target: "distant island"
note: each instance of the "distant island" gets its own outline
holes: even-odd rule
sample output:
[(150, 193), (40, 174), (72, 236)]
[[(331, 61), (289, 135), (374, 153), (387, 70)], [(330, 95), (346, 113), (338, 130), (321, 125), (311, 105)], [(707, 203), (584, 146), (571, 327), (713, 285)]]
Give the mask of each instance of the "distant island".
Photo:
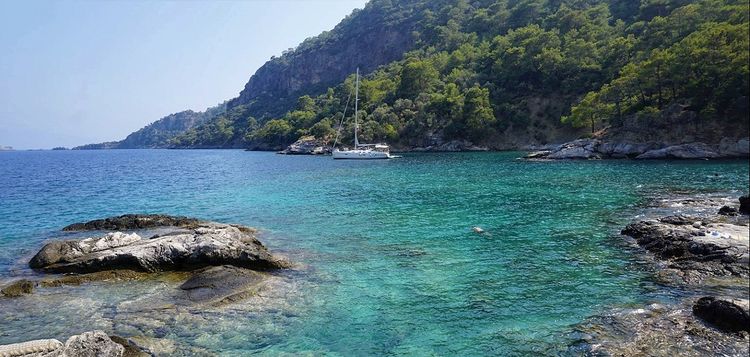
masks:
[[(243, 148), (251, 150), (281, 150), (304, 136), (326, 144), (332, 143), (353, 86), (353, 73), (358, 66), (363, 74), (360, 102), (360, 141), (386, 142), (399, 151), (519, 150), (539, 148), (583, 138), (595, 139), (612, 146), (629, 146), (625, 156), (635, 157), (646, 153), (638, 148), (657, 150), (693, 143), (721, 157), (728, 150), (747, 158), (749, 153), (742, 141), (750, 130), (747, 1), (719, 0), (626, 2), (606, 0), (580, 2), (426, 1), (399, 2), (374, 0), (341, 21), (334, 29), (304, 41), (294, 49), (272, 58), (254, 73), (237, 97), (202, 112), (185, 111), (169, 115), (133, 133), (121, 141), (84, 145), (74, 149), (166, 148)], [(341, 130), (343, 142), (351, 142), (352, 124), (348, 119)], [(595, 157), (610, 157), (591, 149)]]
[(0, 151), (12, 151), (14, 150), (12, 146), (1, 146), (0, 144)]

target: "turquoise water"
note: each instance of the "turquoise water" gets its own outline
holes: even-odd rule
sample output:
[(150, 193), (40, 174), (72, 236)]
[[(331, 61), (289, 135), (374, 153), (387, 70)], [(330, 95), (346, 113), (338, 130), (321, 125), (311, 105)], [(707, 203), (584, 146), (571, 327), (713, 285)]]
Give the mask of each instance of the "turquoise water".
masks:
[[(588, 317), (622, 306), (660, 298), (649, 272), (617, 234), (649, 198), (674, 192), (717, 192), (731, 196), (748, 189), (748, 161), (647, 161), (533, 162), (518, 160), (519, 153), (406, 154), (402, 159), (386, 161), (335, 161), (327, 157), (303, 157), (228, 150), (169, 151), (163, 150), (0, 152), (0, 279), (31, 274), (24, 265), (47, 238), (59, 236), (59, 228), (73, 222), (133, 212), (177, 214), (262, 228), (264, 244), (301, 264), (301, 268), (280, 275), (279, 293), (252, 306), (211, 312), (188, 311), (189, 324), (176, 318), (140, 333), (170, 339), (223, 355), (305, 353), (316, 355), (517, 355), (565, 353), (573, 327)], [(35, 337), (64, 337), (90, 325), (126, 335), (135, 331), (118, 323), (125, 299), (137, 299), (135, 283), (49, 289), (30, 303), (0, 301), (0, 344)], [(105, 312), (86, 315), (72, 305), (60, 307), (65, 320), (37, 306), (62, 295), (78, 299)], [(471, 231), (472, 226), (480, 226), (488, 233), (479, 236)]]

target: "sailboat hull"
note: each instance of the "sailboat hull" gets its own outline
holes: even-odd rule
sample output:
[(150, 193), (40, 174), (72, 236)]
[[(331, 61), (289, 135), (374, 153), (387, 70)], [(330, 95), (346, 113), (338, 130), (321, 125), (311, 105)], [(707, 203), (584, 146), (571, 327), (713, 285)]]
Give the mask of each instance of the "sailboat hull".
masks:
[(343, 151), (337, 150), (333, 150), (332, 155), (333, 159), (344, 159), (365, 160), (384, 159), (388, 159), (392, 157), (386, 152), (370, 150), (358, 150), (347, 150)]

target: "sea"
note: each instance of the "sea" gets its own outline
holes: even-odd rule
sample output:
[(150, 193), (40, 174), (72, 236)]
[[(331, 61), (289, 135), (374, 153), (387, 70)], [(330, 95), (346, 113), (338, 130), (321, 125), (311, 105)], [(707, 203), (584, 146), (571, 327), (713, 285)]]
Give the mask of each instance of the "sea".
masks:
[(747, 194), (750, 168), (747, 160), (696, 161), (528, 161), (518, 152), (407, 153), (397, 160), (341, 161), (324, 156), (291, 156), (236, 150), (104, 150), (100, 151), (0, 151), (0, 285), (24, 277), (40, 277), (26, 265), (46, 241), (68, 237), (60, 228), (72, 223), (130, 213), (162, 213), (251, 226), (260, 230), (259, 238), (268, 248), (294, 262), (296, 268), (274, 273), (266, 288), (250, 299), (222, 307), (183, 307), (170, 305), (169, 297), (179, 294), (178, 283), (165, 276), (146, 281), (102, 282), (38, 289), (34, 294), (14, 299), (0, 297), (0, 345), (44, 337), (64, 340), (70, 335), (96, 329), (126, 337), (139, 336), (166, 355), (256, 355), (395, 356), (566, 355), (576, 340), (576, 325), (617, 308), (677, 300), (681, 293), (657, 284), (651, 262), (619, 231), (655, 199), (672, 195), (710, 195), (729, 198)]

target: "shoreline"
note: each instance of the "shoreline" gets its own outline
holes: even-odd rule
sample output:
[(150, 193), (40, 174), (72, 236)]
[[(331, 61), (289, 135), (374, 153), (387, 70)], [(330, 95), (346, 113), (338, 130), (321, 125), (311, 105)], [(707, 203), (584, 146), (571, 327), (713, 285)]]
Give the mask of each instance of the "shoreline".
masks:
[[(738, 207), (736, 203), (725, 205), (721, 198), (690, 196), (665, 198), (644, 208), (645, 216), (638, 215), (621, 231), (621, 236), (633, 249), (633, 254), (642, 256), (653, 270), (652, 280), (659, 290), (651, 294), (672, 296), (671, 301), (660, 301), (652, 297), (637, 306), (614, 307), (607, 313), (590, 317), (575, 328), (573, 335), (579, 342), (569, 346), (569, 352), (590, 354), (621, 355), (647, 355), (704, 354), (747, 355), (750, 338), (750, 324), (748, 318), (748, 288), (750, 284), (748, 269), (748, 227), (750, 223), (746, 203)], [(664, 216), (663, 208), (672, 212)]]

